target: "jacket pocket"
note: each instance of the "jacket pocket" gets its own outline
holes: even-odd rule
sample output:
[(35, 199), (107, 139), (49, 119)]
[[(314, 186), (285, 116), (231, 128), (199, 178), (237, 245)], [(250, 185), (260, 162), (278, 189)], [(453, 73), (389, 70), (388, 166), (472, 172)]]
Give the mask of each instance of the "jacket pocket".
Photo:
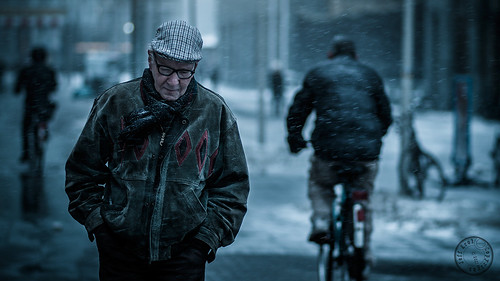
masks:
[(199, 189), (199, 184), (176, 181), (169, 181), (167, 184), (167, 190), (163, 206), (162, 231), (161, 236), (167, 240), (172, 240), (179, 241), (188, 233), (200, 225), (205, 219), (207, 215), (207, 210), (206, 205), (201, 202), (195, 191)]
[(112, 182), (107, 185), (107, 204), (103, 205), (101, 209), (101, 213), (104, 220), (113, 232), (128, 239), (135, 239), (142, 238), (145, 234), (145, 230), (146, 222), (144, 221), (143, 208), (146, 201), (146, 195), (145, 190), (146, 180), (134, 180), (119, 178), (115, 177)]

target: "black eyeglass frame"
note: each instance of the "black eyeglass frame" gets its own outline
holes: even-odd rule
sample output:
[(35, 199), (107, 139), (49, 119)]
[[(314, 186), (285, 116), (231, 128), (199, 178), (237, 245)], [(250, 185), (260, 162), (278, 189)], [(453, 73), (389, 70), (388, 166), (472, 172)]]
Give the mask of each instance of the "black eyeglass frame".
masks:
[[(158, 64), (156, 56), (156, 52), (152, 52), (153, 54), (153, 59), (157, 67), (157, 72), (164, 76), (170, 76), (174, 73), (176, 73), (178, 78), (181, 79), (190, 79), (195, 73), (195, 69), (196, 71), (197, 64), (196, 63), (193, 70), (181, 69), (174, 69), (168, 66)], [(166, 70), (167, 72), (164, 71)]]

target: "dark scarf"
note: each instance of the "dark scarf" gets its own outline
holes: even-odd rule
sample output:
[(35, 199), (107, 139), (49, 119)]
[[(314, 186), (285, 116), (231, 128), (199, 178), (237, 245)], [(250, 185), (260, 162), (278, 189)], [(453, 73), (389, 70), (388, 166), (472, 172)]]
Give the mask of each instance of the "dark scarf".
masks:
[(138, 109), (132, 112), (124, 118), (125, 123), (125, 127), (120, 134), (119, 139), (123, 142), (131, 142), (135, 143), (135, 140), (140, 141), (154, 130), (154, 128), (160, 126), (164, 128), (168, 127), (171, 121), (175, 115), (181, 115), (182, 111), (195, 97), (197, 93), (197, 84), (194, 78), (191, 81), (187, 88), (186, 93), (176, 100), (171, 102), (163, 100), (158, 92), (154, 89), (154, 80), (151, 71), (145, 68), (141, 81), (141, 94), (145, 102), (146, 106)]

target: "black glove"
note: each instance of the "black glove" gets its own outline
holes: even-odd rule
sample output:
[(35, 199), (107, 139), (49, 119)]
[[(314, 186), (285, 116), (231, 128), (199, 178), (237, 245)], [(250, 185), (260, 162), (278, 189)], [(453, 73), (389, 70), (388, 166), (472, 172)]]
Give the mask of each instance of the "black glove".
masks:
[(131, 113), (126, 117), (124, 119), (125, 127), (121, 132), (119, 136), (119, 141), (124, 142), (134, 142), (134, 139), (141, 139), (141, 137), (148, 135), (154, 127), (154, 125), (158, 122), (155, 116), (149, 111), (144, 108), (142, 108)]
[(289, 135), (287, 138), (289, 145), (291, 153), (295, 154), (299, 152), (303, 149), (307, 147), (307, 143), (303, 138), (301, 135)]
[(119, 135), (119, 140), (122, 142), (128, 141), (133, 143), (135, 139), (139, 139), (141, 143), (143, 138), (151, 133), (155, 126), (165, 124), (167, 121), (172, 119), (174, 114), (177, 111), (171, 106), (164, 103), (157, 102), (143, 108), (137, 109), (124, 118), (125, 123), (125, 127)]

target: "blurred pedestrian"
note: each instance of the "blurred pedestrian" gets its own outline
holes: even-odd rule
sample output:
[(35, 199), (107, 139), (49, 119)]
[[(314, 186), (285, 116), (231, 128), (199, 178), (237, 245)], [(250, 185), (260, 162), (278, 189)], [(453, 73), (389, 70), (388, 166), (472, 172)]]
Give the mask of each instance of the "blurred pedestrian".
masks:
[[(311, 167), (309, 172), (308, 195), (312, 205), (313, 213), (311, 218), (312, 230), (308, 240), (318, 243), (324, 243), (327, 237), (332, 201), (335, 197), (333, 187), (337, 182), (336, 174), (331, 167), (350, 164), (366, 167), (363, 172), (352, 185), (364, 189), (371, 195), (378, 168), (378, 163), (382, 140), (392, 122), (391, 111), (389, 100), (385, 93), (382, 80), (374, 70), (358, 61), (354, 43), (344, 36), (337, 35), (333, 39), (327, 60), (313, 67), (306, 75), (301, 89), (297, 93), (287, 115), (288, 141), (291, 153), (297, 153), (307, 146), (307, 142), (303, 139), (302, 131), (306, 120), (314, 109), (316, 115), (315, 126), (310, 140), (314, 151), (311, 161)], [(365, 251), (369, 257), (369, 240), (371, 228), (371, 214), (367, 213)]]
[(280, 116), (281, 112), (282, 103), (283, 97), (283, 84), (284, 84), (281, 70), (279, 67), (275, 67), (275, 69), (271, 72), (270, 77), (271, 87), (273, 95), (273, 100), (274, 112), (275, 116)]
[(32, 49), (31, 54), (31, 64), (22, 68), (18, 74), (14, 92), (19, 95), (24, 89), (26, 94), (25, 98), (22, 140), (23, 138), (23, 149), (20, 161), (24, 162), (29, 159), (28, 150), (30, 129), (34, 124), (36, 117), (41, 119), (38, 121), (46, 122), (51, 118), (56, 104), (50, 100), (50, 95), (54, 93), (57, 86), (56, 73), (54, 69), (46, 64), (47, 56), (47, 50), (43, 47), (37, 47)]
[(159, 26), (148, 50), (148, 66), (141, 77), (112, 87), (96, 98), (85, 127), (66, 163), (66, 191), (70, 201), (69, 212), (77, 221), (85, 226), (91, 241), (96, 238), (100, 264), (99, 275), (101, 280), (204, 280), (205, 263), (212, 261), (218, 248), (232, 243), (239, 229), (246, 211), (249, 182), (246, 162), (235, 117), (221, 96), (200, 85), (193, 76), (202, 57), (202, 38), (198, 29), (182, 21), (168, 21)]
[(215, 66), (212, 70), (210, 74), (210, 79), (212, 84), (212, 88), (215, 90), (213, 91), (217, 90), (219, 82), (219, 70), (217, 66)]

